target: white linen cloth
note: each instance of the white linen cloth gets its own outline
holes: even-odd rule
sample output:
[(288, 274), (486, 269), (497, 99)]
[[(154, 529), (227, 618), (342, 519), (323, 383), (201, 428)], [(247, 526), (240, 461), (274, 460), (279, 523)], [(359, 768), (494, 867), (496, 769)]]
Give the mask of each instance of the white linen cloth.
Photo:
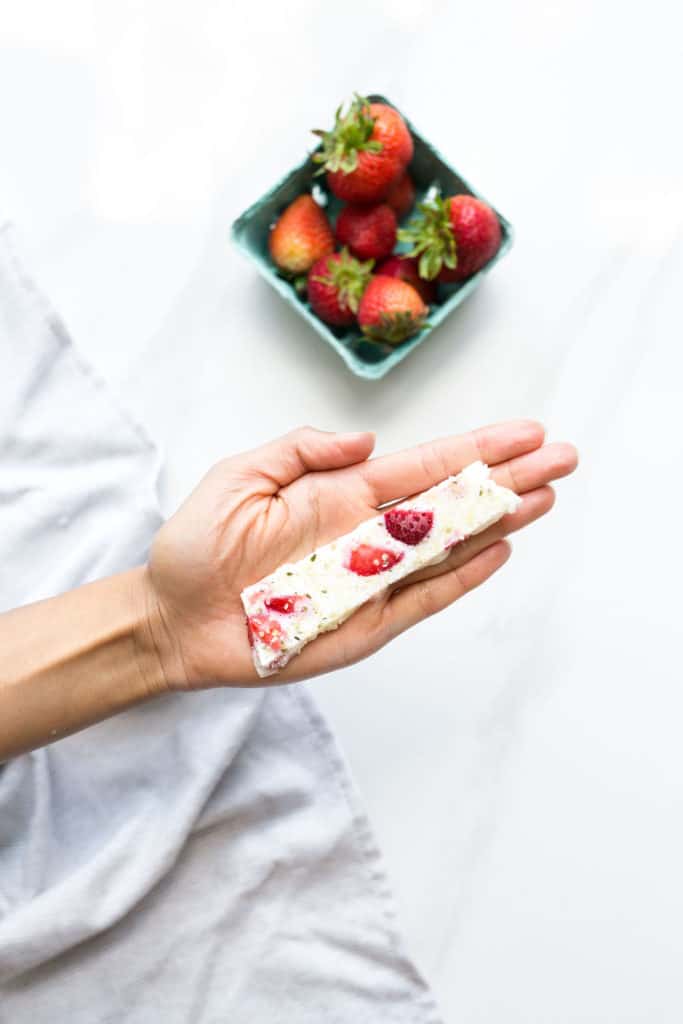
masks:
[[(303, 685), (267, 690), (217, 690), (166, 697), (0, 766), (0, 1022), (67, 1024), (212, 1022), (320, 1024), (438, 1024), (433, 998), (404, 951), (394, 921), (391, 897), (370, 827), (333, 739)], [(140, 563), (160, 520), (155, 491), (158, 461), (154, 447), (75, 352), (61, 324), (24, 276), (4, 228), (0, 238), (0, 611)]]

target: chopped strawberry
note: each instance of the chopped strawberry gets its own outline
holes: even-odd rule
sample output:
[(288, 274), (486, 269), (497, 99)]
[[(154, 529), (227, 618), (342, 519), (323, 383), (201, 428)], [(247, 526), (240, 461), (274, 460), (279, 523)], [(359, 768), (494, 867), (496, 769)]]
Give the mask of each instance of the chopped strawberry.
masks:
[(301, 595), (287, 595), (285, 596), (274, 596), (266, 599), (264, 603), (266, 608), (272, 611), (284, 614), (292, 614), (301, 609), (307, 600)]
[(387, 511), (384, 515), (385, 526), (390, 535), (396, 539), (408, 545), (414, 546), (424, 539), (431, 532), (434, 517), (432, 511), (415, 509), (395, 508)]
[(263, 614), (255, 614), (247, 619), (247, 626), (250, 645), (253, 646), (255, 639), (276, 651), (280, 651), (284, 635), (282, 628), (277, 621)]
[(366, 544), (361, 544), (351, 552), (348, 564), (350, 570), (360, 576), (372, 576), (391, 569), (403, 559), (403, 553)]

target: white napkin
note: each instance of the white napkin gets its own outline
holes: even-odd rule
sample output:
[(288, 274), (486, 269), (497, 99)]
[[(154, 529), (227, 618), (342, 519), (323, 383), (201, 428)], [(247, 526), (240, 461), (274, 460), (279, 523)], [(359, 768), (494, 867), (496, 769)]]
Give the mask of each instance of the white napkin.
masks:
[[(165, 697), (0, 767), (0, 1021), (79, 1024), (230, 1021), (236, 1024), (337, 1024), (439, 1024), (433, 998), (403, 949), (395, 927), (391, 897), (370, 827), (329, 730), (301, 684), (269, 690), (217, 690)], [(0, 611), (140, 563), (160, 520), (155, 491), (158, 460), (153, 444), (119, 407), (73, 349), (63, 327), (24, 276), (4, 228), (0, 238)]]

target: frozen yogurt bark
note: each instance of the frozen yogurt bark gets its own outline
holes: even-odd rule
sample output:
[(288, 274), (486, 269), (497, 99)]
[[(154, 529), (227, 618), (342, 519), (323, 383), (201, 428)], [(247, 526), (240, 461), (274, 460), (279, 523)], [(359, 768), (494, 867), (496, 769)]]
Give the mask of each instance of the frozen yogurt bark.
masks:
[(457, 474), (415, 497), (387, 509), (356, 527), (353, 531), (321, 547), (296, 562), (284, 564), (241, 593), (255, 668), (259, 676), (267, 677), (285, 666), (304, 646), (323, 633), (338, 627), (357, 609), (409, 574), (444, 559), (455, 544), (481, 531), (517, 508), (520, 499), (510, 490), (494, 483), (485, 464), (476, 461)]

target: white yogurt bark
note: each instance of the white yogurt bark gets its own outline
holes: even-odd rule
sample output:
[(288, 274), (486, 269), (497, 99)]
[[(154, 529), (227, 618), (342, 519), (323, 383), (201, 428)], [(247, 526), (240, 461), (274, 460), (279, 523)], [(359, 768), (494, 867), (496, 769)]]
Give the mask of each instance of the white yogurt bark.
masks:
[(481, 531), (516, 509), (521, 500), (511, 491), (491, 481), (487, 465), (476, 462), (432, 488), (361, 523), (356, 529), (293, 563), (286, 563), (241, 593), (255, 666), (261, 678), (273, 674), (320, 634), (336, 628), (367, 601), (383, 592), (386, 588), (419, 569), (442, 560), (456, 543)]

